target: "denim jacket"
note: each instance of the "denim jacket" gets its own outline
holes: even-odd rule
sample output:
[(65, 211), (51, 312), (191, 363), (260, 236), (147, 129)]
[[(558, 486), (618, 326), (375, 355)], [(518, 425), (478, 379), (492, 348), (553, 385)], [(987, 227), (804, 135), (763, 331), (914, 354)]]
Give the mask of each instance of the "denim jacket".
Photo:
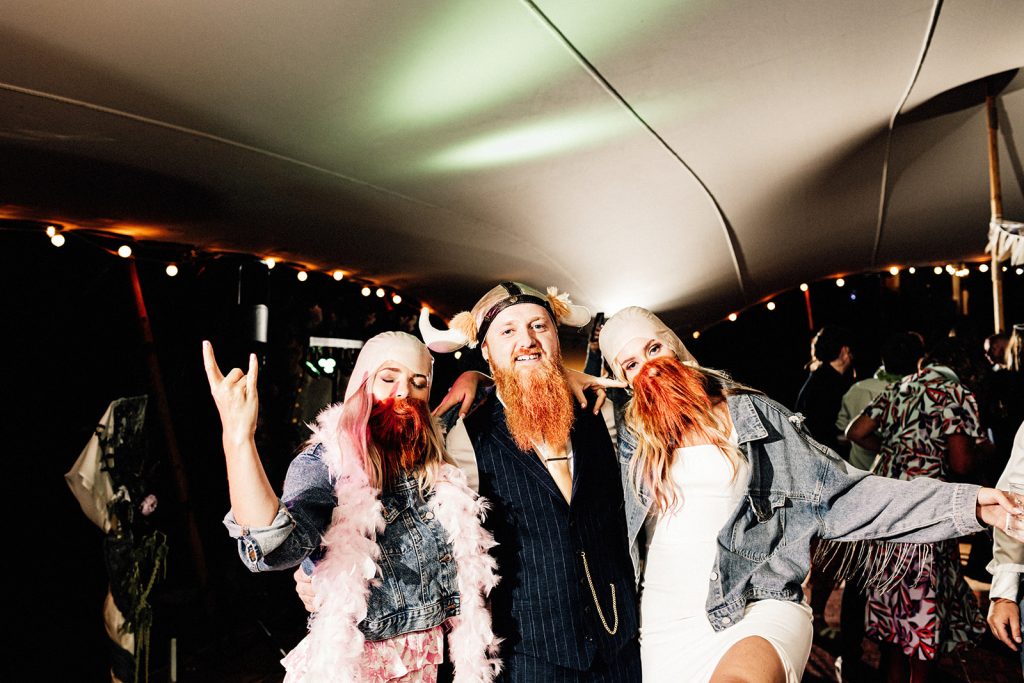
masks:
[[(382, 640), (406, 633), (428, 629), (459, 613), (459, 596), (453, 551), (444, 529), (421, 497), (414, 479), (405, 476), (381, 493), (385, 530), (376, 538), (380, 552), (377, 578), (369, 584), (367, 616), (358, 626), (368, 640)], [(268, 527), (256, 528), (239, 526), (230, 511), (224, 521), (230, 535), (237, 539), (240, 557), (252, 572), (288, 569), (302, 563), (308, 574), (322, 554), (321, 538), (328, 528), (336, 502), (334, 482), (323, 459), (324, 447), (318, 444), (303, 451), (291, 462), (285, 482), (281, 505), (274, 520)]]
[[(977, 485), (943, 483), (926, 477), (906, 482), (875, 476), (850, 466), (835, 453), (813, 440), (802, 428), (802, 418), (760, 394), (728, 395), (727, 403), (740, 448), (751, 467), (747, 493), (718, 534), (718, 550), (710, 577), (706, 609), (710, 624), (719, 631), (741, 620), (747, 603), (763, 599), (802, 601), (801, 583), (810, 569), (810, 541), (815, 537), (840, 541), (884, 539), (916, 543), (929, 543), (973, 533), (982, 529), (976, 518)], [(636, 449), (636, 436), (625, 427), (619, 431), (619, 458), (624, 487), (628, 539), (638, 583), (642, 572), (643, 525), (652, 504), (644, 491), (639, 498), (628, 476), (629, 463)]]

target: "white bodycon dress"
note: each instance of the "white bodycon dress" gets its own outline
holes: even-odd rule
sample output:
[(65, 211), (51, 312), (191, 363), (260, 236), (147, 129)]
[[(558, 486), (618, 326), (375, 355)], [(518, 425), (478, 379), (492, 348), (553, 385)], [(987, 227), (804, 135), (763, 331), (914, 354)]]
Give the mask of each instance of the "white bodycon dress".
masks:
[(810, 652), (813, 628), (810, 608), (804, 603), (764, 599), (747, 605), (742, 621), (716, 633), (708, 621), (705, 608), (716, 551), (718, 534), (745, 494), (749, 479), (749, 467), (744, 461), (733, 480), (728, 462), (717, 446), (701, 445), (677, 450), (671, 474), (682, 495), (682, 503), (676, 510), (647, 520), (647, 556), (641, 586), (641, 652), (644, 683), (693, 682), (708, 681), (721, 658), (734, 644), (747, 637), (760, 636), (772, 644), (780, 657), (789, 683), (799, 683)]

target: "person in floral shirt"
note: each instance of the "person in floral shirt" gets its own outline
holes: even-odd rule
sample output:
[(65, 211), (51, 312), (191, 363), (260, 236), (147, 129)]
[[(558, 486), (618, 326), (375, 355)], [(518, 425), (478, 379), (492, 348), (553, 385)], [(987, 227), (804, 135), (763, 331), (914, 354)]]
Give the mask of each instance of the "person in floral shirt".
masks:
[[(908, 481), (921, 476), (944, 480), (961, 478), (971, 471), (978, 456), (981, 432), (976, 397), (957, 377), (965, 375), (970, 363), (964, 347), (954, 339), (942, 340), (921, 362), (921, 370), (889, 386), (868, 406), (847, 431), (848, 439), (879, 453), (875, 474)], [(869, 588), (866, 634), (883, 645), (882, 667), (888, 680), (927, 681), (934, 672), (938, 656), (979, 639), (986, 623), (961, 573), (957, 540), (947, 540), (920, 548), (905, 560), (888, 588)]]

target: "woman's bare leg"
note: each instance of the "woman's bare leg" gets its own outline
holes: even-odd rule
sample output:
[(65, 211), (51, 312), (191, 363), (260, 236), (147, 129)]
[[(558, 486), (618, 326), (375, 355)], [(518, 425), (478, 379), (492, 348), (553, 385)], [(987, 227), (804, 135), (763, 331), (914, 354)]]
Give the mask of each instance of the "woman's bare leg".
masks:
[(731, 647), (719, 662), (711, 677), (712, 683), (786, 683), (785, 671), (776, 649), (764, 638), (752, 636), (741, 640)]

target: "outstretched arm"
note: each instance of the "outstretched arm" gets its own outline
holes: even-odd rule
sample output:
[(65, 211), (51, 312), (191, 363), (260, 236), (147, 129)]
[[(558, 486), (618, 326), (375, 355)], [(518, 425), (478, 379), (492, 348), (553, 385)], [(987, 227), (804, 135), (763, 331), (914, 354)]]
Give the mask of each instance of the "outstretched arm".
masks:
[(222, 443), (225, 454), (231, 506), (236, 522), (245, 527), (266, 527), (272, 523), (278, 511), (279, 501), (263, 469), (254, 439), (258, 412), (258, 398), (257, 387), (258, 365), (255, 354), (250, 354), (248, 374), (237, 368), (232, 369), (226, 376), (222, 374), (217, 364), (212, 344), (204, 340), (203, 345), (204, 366), (211, 390), (222, 423)]

